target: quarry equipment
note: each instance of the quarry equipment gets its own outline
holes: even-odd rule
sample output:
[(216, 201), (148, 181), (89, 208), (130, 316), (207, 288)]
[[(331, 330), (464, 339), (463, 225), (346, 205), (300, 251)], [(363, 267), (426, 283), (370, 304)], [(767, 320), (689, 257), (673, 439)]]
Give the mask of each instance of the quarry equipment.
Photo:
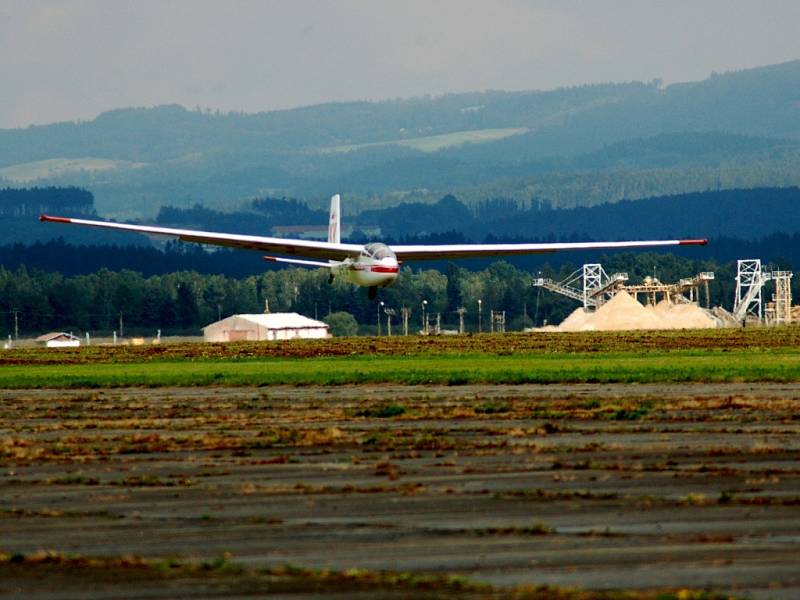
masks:
[(792, 308), (791, 285), (791, 280), (793, 273), (789, 271), (772, 271), (770, 276), (775, 285), (775, 290), (772, 301), (768, 303), (765, 312), (766, 323), (778, 325), (791, 323), (793, 321)]
[(657, 305), (659, 296), (669, 303), (699, 303), (699, 293), (698, 289), (701, 285), (705, 288), (706, 308), (710, 305), (709, 281), (714, 280), (714, 272), (701, 272), (693, 277), (680, 279), (678, 283), (666, 284), (653, 277), (646, 277), (641, 284), (621, 286), (622, 288), (637, 299), (639, 294), (644, 294), (647, 305)]
[(601, 305), (615, 293), (628, 279), (628, 275), (624, 273), (615, 273), (609, 276), (604, 270), (601, 264), (597, 263), (585, 264), (562, 281), (557, 282), (549, 278), (538, 278), (533, 280), (532, 285), (572, 298), (583, 303), (584, 308), (596, 308)]
[(699, 303), (699, 288), (704, 286), (706, 306), (710, 306), (709, 282), (714, 279), (714, 272), (702, 272), (690, 278), (683, 278), (677, 283), (670, 284), (664, 283), (653, 277), (646, 277), (641, 284), (631, 285), (626, 284), (629, 278), (628, 274), (623, 272), (608, 275), (599, 263), (585, 264), (560, 282), (545, 278), (535, 278), (531, 284), (566, 296), (582, 302), (585, 309), (598, 308), (610, 300), (622, 289), (638, 299), (638, 294), (644, 294), (648, 305), (654, 305), (658, 303), (659, 296), (669, 303)]
[[(787, 324), (793, 321), (792, 309), (791, 282), (793, 275), (791, 271), (764, 271), (760, 259), (745, 259), (737, 261), (736, 294), (733, 312), (733, 316), (740, 325), (748, 321), (765, 322), (770, 325)], [(766, 282), (774, 281), (775, 290), (772, 301), (765, 306), (763, 302), (763, 288)]]
[(737, 261), (736, 296), (733, 311), (734, 316), (739, 323), (743, 323), (749, 318), (761, 322), (763, 318), (762, 289), (765, 284), (770, 278), (770, 274), (762, 270), (761, 259), (743, 259)]

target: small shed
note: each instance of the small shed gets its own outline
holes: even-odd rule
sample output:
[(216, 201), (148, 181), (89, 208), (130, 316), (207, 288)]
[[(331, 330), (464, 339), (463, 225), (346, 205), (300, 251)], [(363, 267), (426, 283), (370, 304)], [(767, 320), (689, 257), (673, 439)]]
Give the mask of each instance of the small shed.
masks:
[(297, 313), (269, 313), (265, 314), (245, 314), (233, 315), (209, 325), (203, 328), (205, 342), (253, 341), (282, 340), (301, 338), (323, 338), (330, 337), (329, 328), (327, 324), (301, 315)]
[(80, 347), (80, 339), (72, 334), (64, 332), (51, 332), (42, 335), (36, 338), (35, 342), (40, 345), (50, 348), (59, 347)]

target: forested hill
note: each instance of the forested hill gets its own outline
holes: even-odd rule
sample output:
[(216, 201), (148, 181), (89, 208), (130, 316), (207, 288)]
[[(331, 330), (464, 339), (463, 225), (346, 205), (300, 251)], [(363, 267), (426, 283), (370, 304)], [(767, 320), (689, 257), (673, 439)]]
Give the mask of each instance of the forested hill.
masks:
[[(407, 203), (384, 209), (366, 211), (345, 218), (344, 225), (355, 224), (367, 230), (380, 229), (379, 238), (396, 240), (434, 234), (455, 233), (464, 239), (478, 242), (488, 238), (570, 240), (660, 239), (678, 237), (733, 237), (752, 241), (774, 233), (800, 233), (800, 187), (710, 191), (652, 198), (571, 209), (553, 209), (546, 203), (527, 203), (523, 205), (507, 200), (488, 200), (469, 207), (450, 194), (433, 203)], [(272, 227), (284, 225), (325, 225), (325, 211), (311, 211), (296, 201), (274, 199), (254, 202), (248, 212), (222, 213), (203, 208), (183, 209), (172, 207), (161, 209), (157, 222), (166, 225), (234, 230), (254, 234), (266, 234)], [(264, 206), (272, 206), (272, 212), (262, 212)]]
[(795, 107), (800, 98), (800, 60), (781, 64), (712, 76), (701, 82), (673, 84), (662, 89), (658, 82), (592, 85), (541, 92), (483, 92), (378, 102), (343, 102), (255, 114), (222, 114), (187, 110), (175, 105), (152, 108), (119, 109), (102, 114), (93, 121), (29, 127), (25, 129), (0, 130), (0, 166), (51, 158), (55, 155), (94, 156), (117, 160), (148, 161), (178, 159), (194, 152), (263, 152), (269, 150), (320, 148), (336, 149), (340, 146), (396, 142), (457, 132), (510, 128), (529, 129), (541, 135), (561, 131), (563, 142), (533, 154), (576, 154), (617, 141), (679, 131), (716, 131), (782, 138), (800, 138), (800, 118)]
[(161, 205), (198, 203), (229, 210), (254, 197), (270, 194), (319, 201), (337, 191), (348, 197), (348, 209), (380, 208), (407, 198), (431, 202), (449, 192), (470, 203), (495, 195), (517, 199), (545, 198), (556, 206), (572, 206), (722, 187), (749, 187), (800, 184), (800, 60), (782, 64), (712, 76), (704, 81), (661, 86), (658, 81), (584, 86), (550, 91), (472, 93), (379, 102), (346, 102), (254, 114), (220, 114), (174, 106), (114, 110), (89, 121), (0, 131), (0, 178), (15, 184), (77, 184), (93, 190), (100, 213), (121, 217), (153, 217)]
[(743, 190), (721, 190), (644, 199), (569, 210), (538, 211), (535, 207), (526, 211), (512, 211), (493, 208), (498, 203), (486, 202), (477, 212), (477, 222), (464, 232), (472, 236), (490, 232), (507, 237), (551, 237), (563, 239), (579, 236), (595, 239), (658, 239), (677, 237), (732, 237), (748, 240), (754, 240), (777, 232), (800, 233), (800, 188), (792, 187)]

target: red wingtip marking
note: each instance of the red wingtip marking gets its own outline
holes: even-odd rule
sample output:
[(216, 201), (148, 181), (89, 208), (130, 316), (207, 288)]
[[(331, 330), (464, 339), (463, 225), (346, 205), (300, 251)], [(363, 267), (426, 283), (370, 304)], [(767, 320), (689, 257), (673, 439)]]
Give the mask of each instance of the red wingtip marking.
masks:
[(691, 239), (689, 240), (680, 240), (679, 244), (682, 245), (707, 245), (708, 241), (707, 239)]
[(277, 262), (277, 260), (275, 257), (269, 256), (262, 256), (263, 260), (268, 261)]
[(71, 223), (71, 219), (67, 218), (50, 216), (42, 214), (39, 219), (41, 222), (52, 222), (67, 223)]

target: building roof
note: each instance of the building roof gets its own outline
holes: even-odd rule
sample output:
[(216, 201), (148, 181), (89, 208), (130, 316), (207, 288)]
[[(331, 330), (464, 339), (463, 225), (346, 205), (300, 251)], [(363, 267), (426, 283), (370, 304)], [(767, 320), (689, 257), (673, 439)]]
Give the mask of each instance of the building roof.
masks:
[(61, 338), (72, 341), (80, 339), (75, 336), (65, 332), (50, 332), (39, 336), (34, 340), (37, 342), (45, 342)]
[(268, 329), (290, 329), (313, 328), (328, 328), (327, 324), (323, 322), (308, 318), (297, 313), (290, 313), (247, 314), (240, 314), (231, 316), (206, 326), (204, 330), (208, 328), (231, 319), (242, 319), (253, 323)]

